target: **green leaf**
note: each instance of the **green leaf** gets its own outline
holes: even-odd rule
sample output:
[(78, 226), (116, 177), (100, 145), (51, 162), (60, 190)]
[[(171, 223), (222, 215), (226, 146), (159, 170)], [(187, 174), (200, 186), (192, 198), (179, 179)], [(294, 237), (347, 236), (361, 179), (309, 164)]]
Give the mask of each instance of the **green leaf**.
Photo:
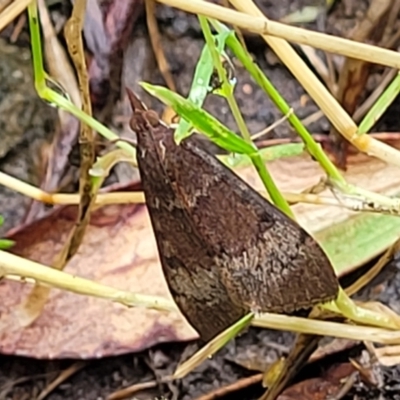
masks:
[[(383, 252), (399, 238), (400, 222), (400, 218), (396, 216), (384, 215), (368, 213), (360, 213), (340, 223), (334, 223), (328, 228), (313, 233), (314, 238), (318, 241), (330, 259), (338, 276), (349, 271), (369, 261)], [(312, 226), (308, 227), (312, 230)]]
[(323, 7), (313, 6), (306, 6), (301, 9), (294, 12), (280, 19), (280, 22), (288, 24), (302, 24), (314, 22), (323, 11)]
[[(206, 97), (209, 92), (209, 84), (214, 68), (210, 50), (206, 44), (203, 48), (201, 55), (196, 67), (190, 91), (188, 97), (193, 103), (200, 107), (202, 106)], [(175, 133), (175, 139), (178, 144), (182, 140), (190, 135), (191, 125), (187, 120), (181, 119)], [(215, 36), (218, 51), (222, 54), (225, 46), (225, 42), (230, 32), (223, 32), (216, 35)]]
[(0, 250), (6, 250), (12, 247), (15, 243), (14, 241), (6, 239), (0, 239)]
[[(287, 144), (277, 145), (260, 149), (258, 151), (261, 158), (264, 162), (269, 162), (281, 158), (295, 156), (302, 154), (305, 151), (303, 143), (289, 143)], [(225, 165), (231, 168), (243, 167), (252, 165), (252, 161), (247, 155), (237, 154), (232, 154), (228, 155), (223, 155), (218, 157)]]
[(231, 131), (213, 116), (188, 100), (164, 87), (151, 85), (142, 81), (141, 86), (153, 96), (157, 98), (165, 104), (173, 108), (176, 113), (193, 125), (193, 127), (207, 136), (217, 145), (232, 153), (246, 154), (250, 155), (256, 153), (257, 149), (253, 144), (249, 143)]

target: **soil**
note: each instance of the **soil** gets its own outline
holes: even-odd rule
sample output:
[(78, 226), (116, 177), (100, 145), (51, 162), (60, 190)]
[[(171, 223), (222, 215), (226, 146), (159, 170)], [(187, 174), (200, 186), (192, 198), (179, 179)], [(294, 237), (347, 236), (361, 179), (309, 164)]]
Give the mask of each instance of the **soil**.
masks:
[[(294, 340), (294, 334), (250, 328), (248, 332), (231, 342), (221, 351), (179, 382), (168, 385), (161, 383), (154, 388), (142, 391), (126, 398), (149, 399), (161, 398), (187, 400), (196, 398), (222, 386), (258, 372), (239, 365), (241, 359), (252, 360), (254, 365), (261, 362), (269, 364), (287, 353)], [(172, 372), (180, 360), (193, 352), (196, 343), (170, 343), (157, 346), (142, 353), (85, 362), (77, 372), (54, 389), (46, 398), (50, 400), (101, 400), (117, 390), (135, 383), (151, 381)], [(158, 4), (157, 16), (162, 36), (162, 44), (179, 90), (184, 96), (188, 92), (194, 68), (203, 45), (202, 37), (196, 18)], [(47, 361), (0, 355), (0, 400), (34, 399), (64, 370), (76, 364), (77, 360)], [(310, 101), (304, 102), (304, 91), (260, 39), (250, 35), (246, 43), (257, 62), (301, 119), (317, 111), (317, 107)], [(137, 23), (124, 57), (123, 83), (140, 93), (137, 83), (142, 80), (163, 85), (162, 77), (155, 67), (154, 60), (145, 25), (145, 20), (142, 15)], [(258, 132), (282, 116), (239, 66), (236, 71), (237, 82), (236, 95), (251, 132)], [(368, 1), (344, 0), (337, 3), (327, 19), (306, 25), (314, 29), (321, 29), (345, 36), (360, 18), (368, 5)], [(33, 152), (28, 135), (1, 152), (1, 169), (37, 185), (34, 177), (26, 173), (30, 164), (28, 156)], [(395, 399), (400, 389), (397, 382), (400, 368), (385, 369), (385, 386), (370, 397), (369, 388), (361, 383), (355, 385), (353, 391), (344, 399), (353, 399), (356, 393), (359, 399)], [(393, 264), (386, 269), (391, 270), (391, 279), (374, 291), (369, 291), (369, 300), (374, 293), (379, 300), (400, 312), (400, 272), (397, 264)], [(264, 1), (258, 0), (267, 15), (276, 20), (306, 5), (315, 5), (315, 1), (296, 0)], [(5, 217), (7, 224), (3, 231), (21, 223), (23, 214), (5, 205), (18, 200), (11, 192), (1, 190), (1, 212)], [(226, 105), (222, 99), (214, 96), (207, 99), (206, 108), (234, 130), (235, 125)], [(322, 371), (332, 364), (348, 360), (350, 353), (346, 351), (329, 360), (306, 367), (297, 380), (320, 375)], [(256, 399), (263, 391), (261, 385), (257, 384), (223, 398)], [(393, 116), (398, 106), (395, 102), (386, 117), (380, 122), (380, 128), (398, 130), (397, 118)], [(330, 127), (326, 119), (321, 118), (308, 127), (312, 132), (327, 133)], [(273, 131), (275, 136), (289, 136), (294, 134), (288, 124), (282, 124)], [(12, 167), (12, 156), (15, 152), (24, 165), (23, 172)], [(150, 107), (161, 110), (161, 105), (142, 92), (143, 99)], [(115, 115), (124, 108), (118, 103)], [(114, 121), (115, 127), (121, 131), (123, 127)], [(26, 207), (19, 198), (18, 207)], [(359, 354), (360, 349), (356, 347), (354, 354)], [(45, 132), (49, 130), (47, 121)], [(39, 111), (43, 116), (48, 114)]]

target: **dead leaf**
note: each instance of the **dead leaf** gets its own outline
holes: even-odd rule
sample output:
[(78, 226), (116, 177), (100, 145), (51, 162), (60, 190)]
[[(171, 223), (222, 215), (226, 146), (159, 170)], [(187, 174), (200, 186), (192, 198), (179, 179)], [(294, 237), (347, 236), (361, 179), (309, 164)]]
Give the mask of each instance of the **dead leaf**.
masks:
[[(183, 319), (179, 314), (133, 308), (129, 309), (123, 306), (95, 298), (89, 298), (58, 290), (53, 290), (41, 316), (30, 326), (20, 330), (19, 322), (13, 311), (30, 291), (29, 285), (23, 286), (15, 282), (3, 281), (0, 284), (0, 298), (4, 300), (0, 305), (0, 352), (7, 354), (15, 354), (39, 358), (95, 358), (142, 350), (160, 342), (189, 340), (196, 338), (196, 333)], [(88, 229), (78, 254), (67, 264), (65, 271), (92, 279), (111, 286), (140, 293), (170, 297), (158, 260), (155, 241), (152, 233), (146, 208), (140, 205), (106, 206), (93, 213)], [(76, 220), (76, 207), (69, 206), (55, 211), (51, 216), (36, 222), (19, 231), (12, 236), (17, 243), (12, 252), (48, 265), (59, 250)]]
[(392, 367), (400, 364), (400, 345), (391, 345), (393, 346), (374, 347), (374, 354), (377, 358), (380, 364), (387, 367)]
[[(19, 328), (20, 322), (13, 311), (25, 298), (31, 286), (9, 281), (0, 281), (0, 298), (4, 299), (0, 306), (0, 352), (10, 354), (16, 354), (40, 358), (92, 358), (143, 350), (159, 342), (187, 340), (197, 338), (196, 332), (178, 314), (139, 309), (128, 309), (120, 305), (94, 298), (53, 290), (41, 316), (30, 326), (24, 329)], [(154, 238), (145, 206), (137, 205), (105, 206), (94, 213), (81, 248), (67, 265), (65, 271), (118, 288), (149, 295), (170, 296), (160, 267)], [(356, 267), (378, 254), (391, 244), (398, 236), (400, 221), (398, 217), (358, 214), (336, 207), (319, 206), (299, 204), (293, 207), (299, 222), (323, 242), (333, 262), (343, 267)], [(76, 218), (76, 208), (71, 206), (58, 209), (46, 218), (20, 229), (9, 237), (17, 242), (13, 251), (20, 255), (48, 265), (62, 246)], [(400, 177), (397, 168), (361, 154), (354, 154), (349, 159), (349, 167), (346, 178), (364, 188), (388, 194), (393, 194), (400, 191)], [(281, 190), (299, 192), (318, 182), (323, 173), (317, 163), (305, 156), (282, 159), (269, 163), (268, 167), (278, 184)], [(360, 220), (372, 217), (374, 236), (357, 242)], [(253, 169), (249, 167), (240, 169), (238, 173), (259, 190), (263, 187)], [(358, 258), (352, 257), (358, 250)]]
[[(84, 33), (85, 40), (88, 48), (94, 56), (88, 70), (90, 78), (90, 82), (92, 102), (93, 109), (100, 109), (115, 102), (117, 94), (114, 89), (115, 82), (111, 84), (110, 80), (119, 75), (121, 71), (122, 63), (122, 53), (127, 44), (127, 41), (138, 18), (143, 8), (143, 0), (115, 1), (116, 0), (101, 3), (95, 0), (89, 0), (87, 6), (88, 11), (85, 16)], [(110, 97), (110, 88), (112, 96)]]
[[(330, 206), (323, 206), (303, 203), (294, 205), (293, 209), (297, 221), (317, 239), (324, 249), (333, 263), (336, 271), (340, 275), (350, 272), (361, 265), (373, 259), (395, 242), (400, 235), (400, 219), (394, 216), (354, 212), (340, 207)], [(400, 175), (397, 167), (389, 165), (382, 161), (360, 153), (353, 153), (348, 156), (348, 168), (344, 176), (349, 183), (365, 189), (390, 196), (400, 194)], [(281, 191), (298, 193), (317, 184), (326, 175), (317, 162), (311, 160), (308, 154), (299, 156), (280, 159), (267, 164), (269, 170)], [(236, 171), (241, 177), (258, 190), (263, 190), (263, 185), (258, 176), (252, 168), (244, 167)], [(328, 189), (319, 194), (334, 199), (333, 195)], [(391, 141), (393, 147), (400, 148), (400, 141)]]
[(322, 377), (308, 379), (293, 385), (284, 391), (276, 400), (325, 400), (329, 398), (335, 398), (334, 396), (338, 394), (343, 384), (342, 381), (351, 375), (356, 370), (349, 362), (331, 367)]

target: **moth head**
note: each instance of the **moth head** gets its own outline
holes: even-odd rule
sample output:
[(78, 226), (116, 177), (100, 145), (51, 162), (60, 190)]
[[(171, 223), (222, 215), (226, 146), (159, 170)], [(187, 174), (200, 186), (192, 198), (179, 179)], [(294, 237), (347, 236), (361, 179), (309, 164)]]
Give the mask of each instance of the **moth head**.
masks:
[(160, 123), (160, 119), (158, 113), (153, 110), (149, 110), (144, 113), (144, 117), (146, 121), (151, 127), (155, 127), (159, 125)]

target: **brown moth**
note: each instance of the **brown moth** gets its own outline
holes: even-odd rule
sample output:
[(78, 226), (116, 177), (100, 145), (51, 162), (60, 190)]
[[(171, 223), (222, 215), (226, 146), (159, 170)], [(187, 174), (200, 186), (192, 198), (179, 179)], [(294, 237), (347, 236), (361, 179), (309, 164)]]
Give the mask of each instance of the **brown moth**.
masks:
[(338, 281), (330, 262), (318, 244), (310, 235), (253, 189), (212, 155), (203, 149), (190, 137), (182, 141), (179, 146), (174, 142), (173, 131), (162, 122), (154, 111), (147, 110), (131, 91), (128, 91), (134, 114), (129, 125), (138, 134), (137, 158), (142, 184), (163, 270), (170, 290), (181, 312), (198, 332), (203, 340), (208, 341), (250, 311), (259, 312), (291, 313), (336, 298), (338, 291)]

